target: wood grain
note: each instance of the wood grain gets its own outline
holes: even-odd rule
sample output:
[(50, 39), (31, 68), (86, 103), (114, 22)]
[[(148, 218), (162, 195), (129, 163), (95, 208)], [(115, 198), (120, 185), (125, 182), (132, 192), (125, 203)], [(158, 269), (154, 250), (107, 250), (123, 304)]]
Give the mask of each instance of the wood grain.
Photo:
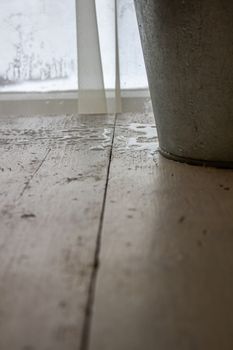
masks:
[(111, 165), (100, 256), (100, 268), (97, 281), (90, 342), (90, 350), (188, 350), (206, 349), (217, 350), (229, 350), (233, 348), (232, 330), (233, 326), (233, 279), (232, 275), (233, 267), (233, 171), (196, 167), (178, 163), (164, 159), (155, 152), (154, 160), (151, 154), (152, 145), (145, 146), (148, 135), (142, 127), (154, 122), (151, 115), (118, 115), (112, 162)]
[[(110, 168), (109, 164), (115, 117), (34, 116), (0, 118), (0, 349), (7, 350), (155, 350), (194, 349), (229, 350), (233, 348), (233, 305), (232, 301), (233, 285), (232, 271), (233, 265), (233, 195), (233, 171), (188, 166), (164, 159), (157, 152), (157, 140), (152, 113), (118, 115)], [(93, 270), (97, 276), (96, 285), (93, 281)], [(84, 333), (86, 338), (81, 344)]]
[(113, 128), (113, 117), (77, 117), (73, 116), (55, 117), (35, 117), (25, 117), (11, 118), (7, 121), (1, 118), (1, 166), (5, 170), (0, 172), (1, 181), (0, 185), (1, 199), (0, 245), (0, 349), (9, 350), (75, 350), (79, 348), (84, 320), (86, 304), (88, 300), (88, 290), (93, 267), (97, 235), (99, 227)]

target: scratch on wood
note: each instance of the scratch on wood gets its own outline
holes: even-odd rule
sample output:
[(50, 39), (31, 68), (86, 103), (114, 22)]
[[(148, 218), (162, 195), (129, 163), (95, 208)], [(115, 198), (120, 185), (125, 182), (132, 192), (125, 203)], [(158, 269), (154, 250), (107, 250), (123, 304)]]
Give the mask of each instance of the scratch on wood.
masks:
[(25, 192), (29, 187), (30, 182), (31, 182), (34, 177), (38, 172), (41, 167), (47, 158), (51, 150), (52, 149), (48, 149), (46, 152), (44, 157), (34, 172), (25, 183), (25, 185), (20, 194), (19, 195), (18, 199), (16, 200), (18, 200), (23, 196)]

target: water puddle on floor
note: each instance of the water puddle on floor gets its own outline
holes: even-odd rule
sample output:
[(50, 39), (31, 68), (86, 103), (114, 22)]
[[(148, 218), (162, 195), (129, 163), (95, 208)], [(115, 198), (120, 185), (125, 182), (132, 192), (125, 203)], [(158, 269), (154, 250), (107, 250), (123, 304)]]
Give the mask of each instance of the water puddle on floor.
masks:
[(153, 157), (156, 152), (158, 147), (157, 140), (157, 131), (155, 125), (147, 124), (136, 123), (132, 123), (127, 126), (121, 127), (121, 129), (124, 129), (123, 133), (133, 131), (133, 132), (129, 133), (134, 135), (129, 137), (127, 136), (117, 136), (119, 154), (120, 153), (124, 153), (125, 150), (129, 149), (133, 151), (144, 151), (148, 152), (148, 157)]
[(105, 150), (106, 148), (111, 147), (112, 139), (112, 130), (105, 128), (103, 132), (95, 137), (96, 138), (92, 137), (91, 136), (91, 140), (94, 141), (99, 141), (102, 143), (91, 147), (90, 150), (97, 151)]

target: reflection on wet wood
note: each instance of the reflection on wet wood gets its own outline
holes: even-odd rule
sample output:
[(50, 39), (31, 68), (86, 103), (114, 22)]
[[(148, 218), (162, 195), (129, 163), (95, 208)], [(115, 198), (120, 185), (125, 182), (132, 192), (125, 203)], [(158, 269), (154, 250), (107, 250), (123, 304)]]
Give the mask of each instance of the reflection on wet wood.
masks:
[(0, 120), (0, 349), (7, 350), (151, 350), (196, 349), (227, 350), (232, 348), (233, 308), (232, 302), (233, 282), (231, 275), (233, 264), (233, 223), (232, 219), (233, 201), (233, 172), (229, 171), (189, 166), (164, 159), (157, 152), (157, 137), (152, 114), (119, 114), (114, 134), (114, 116), (77, 117), (73, 116), (49, 117), (11, 117)]
[(135, 133), (135, 128), (153, 123), (152, 116), (138, 115), (123, 115), (118, 117), (111, 165), (100, 256), (100, 267), (97, 280), (90, 344), (90, 350), (169, 350), (206, 349), (217, 350), (222, 349), (227, 350), (233, 348), (233, 305), (232, 301), (233, 285), (232, 273), (233, 265), (233, 222), (232, 218), (233, 204), (233, 172), (229, 171), (189, 166), (164, 159), (155, 152), (153, 160), (154, 146), (146, 145), (146, 137), (140, 144), (139, 133)]

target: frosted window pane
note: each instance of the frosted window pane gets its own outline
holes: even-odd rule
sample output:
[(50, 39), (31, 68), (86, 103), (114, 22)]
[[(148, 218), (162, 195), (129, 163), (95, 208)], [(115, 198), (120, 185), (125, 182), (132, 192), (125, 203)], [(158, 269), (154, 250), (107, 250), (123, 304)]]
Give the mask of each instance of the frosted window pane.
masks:
[(0, 44), (1, 50), (0, 73), (0, 91), (40, 91), (63, 90), (73, 89), (77, 87), (77, 72), (76, 36), (75, 13), (75, 0), (0, 0)]
[(135, 9), (134, 4), (134, 0), (118, 0), (118, 19), (119, 41), (120, 68), (121, 84), (121, 88), (125, 89), (144, 88), (148, 87), (147, 75), (146, 74), (143, 56), (137, 22)]
[[(119, 47), (120, 69), (121, 88), (125, 89), (148, 88), (148, 83), (145, 68), (141, 45), (135, 9), (133, 0), (117, 0), (118, 6), (117, 10), (118, 16), (118, 31)], [(113, 89), (115, 88), (115, 30), (114, 25), (115, 17), (114, 10), (115, 12), (114, 1), (106, 0), (96, 0), (97, 14), (99, 33), (100, 45), (102, 57), (105, 87)]]

